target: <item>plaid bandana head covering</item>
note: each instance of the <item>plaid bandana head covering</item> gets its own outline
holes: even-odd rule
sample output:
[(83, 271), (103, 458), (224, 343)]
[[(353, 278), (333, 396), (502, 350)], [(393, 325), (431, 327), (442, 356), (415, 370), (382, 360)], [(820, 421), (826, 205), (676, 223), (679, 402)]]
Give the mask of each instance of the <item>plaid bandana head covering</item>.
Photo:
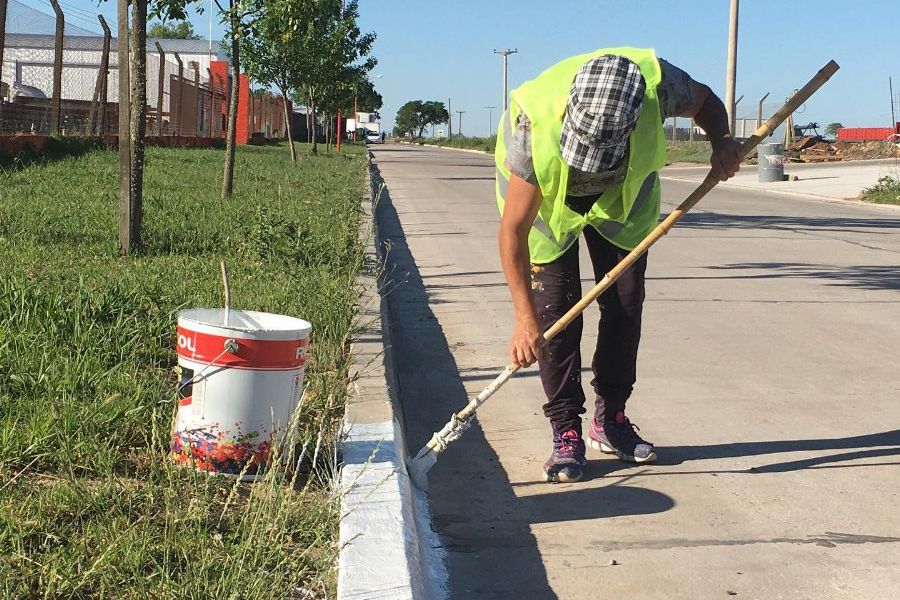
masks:
[(646, 85), (638, 67), (634, 62), (620, 56), (606, 55), (589, 60), (579, 69), (571, 86), (560, 138), (560, 148), (563, 159), (569, 166), (585, 172), (598, 173), (616, 168), (626, 153), (628, 138), (635, 126), (641, 109)]

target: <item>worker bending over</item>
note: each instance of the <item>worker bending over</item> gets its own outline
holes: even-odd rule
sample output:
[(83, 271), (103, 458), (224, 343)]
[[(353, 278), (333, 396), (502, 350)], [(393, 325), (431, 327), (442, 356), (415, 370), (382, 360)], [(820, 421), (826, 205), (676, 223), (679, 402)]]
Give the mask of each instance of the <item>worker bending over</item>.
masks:
[[(684, 71), (656, 57), (654, 50), (623, 47), (604, 49), (563, 60), (511, 92), (511, 104), (501, 120), (496, 149), (498, 203), (502, 215), (499, 233), (500, 254), (516, 315), (510, 350), (513, 363), (525, 367), (538, 360), (541, 379), (547, 401), (542, 408), (553, 430), (552, 452), (543, 469), (547, 482), (571, 482), (581, 479), (586, 458), (581, 415), (585, 413), (585, 397), (581, 383), (581, 316), (541, 349), (541, 335), (581, 298), (578, 246), (583, 235), (597, 282), (658, 224), (660, 209), (659, 169), (664, 166), (666, 150), (662, 122), (667, 117), (691, 117), (706, 133), (712, 148), (711, 169), (720, 180), (731, 178), (740, 166), (739, 146), (731, 137), (724, 105), (707, 86), (693, 81)], [(656, 460), (654, 445), (640, 437), (624, 412), (635, 382), (647, 257), (646, 253), (599, 298), (601, 317), (592, 365), (595, 408), (587, 436), (591, 447), (631, 462), (644, 463)]]

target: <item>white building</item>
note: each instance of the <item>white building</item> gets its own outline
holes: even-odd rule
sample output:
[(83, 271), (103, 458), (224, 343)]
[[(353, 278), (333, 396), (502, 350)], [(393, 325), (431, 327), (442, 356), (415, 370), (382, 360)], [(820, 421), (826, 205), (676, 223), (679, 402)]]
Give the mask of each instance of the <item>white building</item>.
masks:
[[(54, 35), (7, 33), (0, 80), (6, 83), (18, 83), (38, 88), (48, 97), (52, 94), (54, 47)], [(180, 56), (183, 66), (183, 73), (186, 78), (194, 79), (193, 67), (196, 63), (202, 81), (208, 81), (207, 71), (211, 60), (226, 60), (225, 56), (219, 51), (219, 43), (214, 41), (212, 54), (207, 40), (150, 39), (147, 44), (147, 84), (148, 104), (152, 105), (156, 102), (160, 64), (156, 43), (161, 46), (165, 55), (165, 78), (178, 74), (175, 52)], [(62, 99), (91, 101), (93, 96), (102, 56), (103, 36), (65, 36), (63, 46)], [(118, 78), (117, 39), (112, 37), (107, 101), (115, 102), (118, 94)]]

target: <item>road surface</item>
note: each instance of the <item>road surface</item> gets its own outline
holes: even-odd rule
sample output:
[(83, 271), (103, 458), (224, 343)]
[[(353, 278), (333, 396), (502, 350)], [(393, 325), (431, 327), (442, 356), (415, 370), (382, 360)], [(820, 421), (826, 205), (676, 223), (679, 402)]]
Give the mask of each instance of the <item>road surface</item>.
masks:
[[(650, 252), (639, 375), (628, 413), (646, 438), (658, 444), (658, 464), (632, 467), (589, 450), (585, 482), (555, 485), (542, 483), (541, 466), (550, 451), (550, 429), (539, 409), (543, 399), (535, 367), (519, 375), (479, 410), (477, 424), (431, 469), (429, 494), (436, 528), (447, 549), (451, 594), (454, 598), (829, 598), (888, 598), (900, 591), (900, 375), (900, 210), (772, 195), (753, 191), (719, 188)], [(389, 306), (407, 443), (414, 452), (505, 365), (512, 313), (496, 250), (497, 213), (493, 192), (493, 157), (417, 146), (386, 145), (372, 150), (386, 187), (378, 218), (391, 246), (388, 258)], [(692, 190), (690, 182), (664, 180), (664, 212)], [(591, 309), (585, 321), (585, 357), (592, 351), (599, 311)], [(593, 284), (583, 250), (582, 272), (585, 290)]]

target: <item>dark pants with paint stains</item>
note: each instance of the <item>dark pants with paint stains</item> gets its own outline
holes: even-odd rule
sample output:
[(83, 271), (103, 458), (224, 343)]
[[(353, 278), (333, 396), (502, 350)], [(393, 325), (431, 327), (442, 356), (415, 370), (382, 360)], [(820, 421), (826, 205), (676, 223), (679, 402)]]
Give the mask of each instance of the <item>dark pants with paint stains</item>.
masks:
[[(599, 422), (614, 418), (616, 412), (624, 410), (636, 379), (636, 361), (641, 329), (642, 306), (645, 295), (644, 283), (647, 260), (646, 253), (598, 299), (601, 311), (597, 342), (592, 364), (594, 378), (591, 383), (596, 394), (595, 419)], [(585, 397), (581, 383), (581, 341), (583, 321), (580, 315), (545, 347), (539, 366), (543, 387), (548, 400), (543, 409), (556, 432), (574, 428), (581, 432), (581, 415), (585, 413)], [(577, 242), (562, 256), (551, 263), (533, 266), (531, 275), (534, 302), (542, 328), (546, 330), (569, 310), (582, 296)], [(608, 242), (589, 225), (583, 232), (593, 267), (595, 282), (599, 280), (628, 253)]]

